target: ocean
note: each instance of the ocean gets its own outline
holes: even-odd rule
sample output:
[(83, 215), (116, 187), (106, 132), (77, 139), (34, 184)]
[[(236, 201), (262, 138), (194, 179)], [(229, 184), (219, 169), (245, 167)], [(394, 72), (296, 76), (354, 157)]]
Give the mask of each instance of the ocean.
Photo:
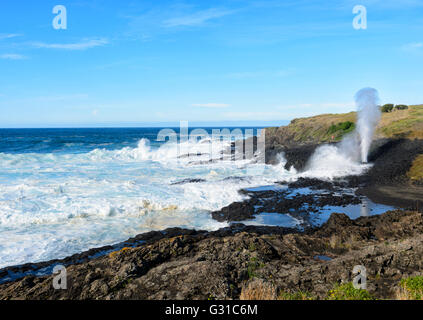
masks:
[[(300, 176), (331, 177), (348, 173), (358, 174), (366, 168), (363, 164), (347, 164), (330, 154), (330, 150), (323, 150), (323, 156), (327, 158), (323, 167), (312, 167), (305, 173), (297, 173), (295, 169), (285, 170), (283, 155), (279, 165), (265, 165), (257, 161), (245, 159), (238, 160), (228, 159), (213, 162), (212, 156), (228, 149), (233, 141), (256, 135), (260, 129), (236, 131), (238, 135), (231, 139), (215, 141), (211, 135), (212, 128), (205, 129), (210, 136), (205, 136), (179, 143), (172, 141), (156, 141), (161, 128), (98, 128), (94, 129), (0, 129), (0, 268), (8, 266), (63, 258), (93, 248), (118, 243), (143, 232), (174, 227), (207, 230), (215, 230), (229, 225), (212, 220), (210, 213), (234, 202), (244, 200), (247, 195), (239, 193), (239, 189), (273, 185), (279, 181), (295, 180)], [(285, 226), (294, 226), (300, 222), (277, 214), (277, 219), (270, 217), (269, 223)], [(179, 128), (174, 128), (178, 139), (185, 136), (179, 134)], [(257, 220), (265, 225), (264, 216)], [(326, 163), (335, 163), (328, 168)], [(210, 151), (211, 144), (215, 150)]]

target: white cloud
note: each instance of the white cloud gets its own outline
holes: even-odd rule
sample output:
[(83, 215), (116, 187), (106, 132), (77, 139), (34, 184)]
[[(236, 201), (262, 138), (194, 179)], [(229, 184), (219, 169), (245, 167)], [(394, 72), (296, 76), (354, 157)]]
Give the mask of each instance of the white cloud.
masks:
[(197, 107), (210, 108), (226, 108), (231, 106), (229, 104), (217, 103), (205, 103), (203, 104), (192, 104), (193, 107)]
[(0, 57), (0, 59), (15, 60), (22, 60), (27, 59), (27, 57), (23, 55), (19, 54), (1, 54)]
[(0, 34), (0, 40), (8, 39), (18, 37), (23, 35), (20, 34)]
[(109, 43), (107, 39), (93, 39), (89, 40), (84, 40), (80, 42), (63, 44), (55, 43), (51, 44), (40, 42), (36, 42), (32, 44), (34, 47), (39, 48), (53, 49), (66, 50), (84, 50), (96, 47), (103, 46)]
[(193, 26), (200, 25), (204, 23), (209, 20), (219, 18), (233, 13), (233, 11), (225, 10), (214, 8), (209, 8), (211, 9), (204, 10), (178, 17), (171, 18), (164, 21), (163, 24), (166, 27)]

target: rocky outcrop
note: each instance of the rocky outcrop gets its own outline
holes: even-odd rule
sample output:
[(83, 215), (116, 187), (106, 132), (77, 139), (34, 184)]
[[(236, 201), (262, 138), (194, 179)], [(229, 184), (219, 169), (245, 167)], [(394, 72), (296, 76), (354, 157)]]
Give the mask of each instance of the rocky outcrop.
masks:
[[(288, 189), (257, 191), (240, 190), (241, 193), (248, 196), (247, 200), (233, 203), (226, 207), (211, 213), (213, 218), (220, 222), (228, 221), (229, 222), (250, 220), (263, 213), (275, 212), (281, 214), (288, 214), (303, 221), (303, 227), (311, 227), (310, 214), (315, 213), (327, 206), (343, 207), (348, 205), (361, 203), (361, 198), (353, 194), (349, 194), (343, 189), (334, 183), (321, 181), (314, 179), (300, 179), (295, 182), (288, 184)], [(302, 193), (298, 192), (298, 188), (310, 186), (316, 190), (320, 190), (320, 192), (313, 193)]]
[[(388, 139), (384, 138), (373, 141), (369, 156), (369, 160), (373, 165), (367, 172), (360, 176), (355, 176), (345, 177), (335, 180), (333, 184), (351, 188), (360, 188), (358, 194), (367, 196), (375, 202), (416, 210), (421, 210), (423, 207), (422, 201), (423, 197), (423, 182), (410, 181), (409, 172), (416, 158), (423, 154), (423, 140), (419, 139)], [(279, 145), (269, 145), (266, 151), (266, 162), (275, 163), (279, 160), (278, 154), (283, 153), (287, 162), (285, 166), (286, 169), (293, 167), (298, 171), (304, 171), (308, 161), (318, 145), (301, 145), (294, 147), (283, 147)], [(321, 185), (325, 182), (309, 179), (306, 181), (298, 181), (304, 186), (308, 184)], [(323, 189), (331, 189), (332, 187), (324, 185)]]
[(0, 299), (238, 299), (243, 285), (253, 278), (260, 278), (271, 283), (284, 292), (308, 291), (318, 297), (324, 297), (335, 283), (352, 280), (352, 270), (355, 265), (364, 265), (367, 270), (369, 291), (379, 298), (393, 298), (400, 278), (421, 273), (423, 265), (423, 218), (420, 212), (392, 211), (380, 216), (363, 217), (353, 221), (343, 214), (334, 214), (322, 227), (303, 234), (288, 229), (263, 227), (248, 227), (237, 225), (214, 232), (188, 232), (175, 228), (170, 236), (163, 235), (138, 246), (123, 249), (98, 258), (68, 266), (68, 290), (57, 290), (52, 287), (53, 276), (36, 277), (32, 276), (0, 285)]

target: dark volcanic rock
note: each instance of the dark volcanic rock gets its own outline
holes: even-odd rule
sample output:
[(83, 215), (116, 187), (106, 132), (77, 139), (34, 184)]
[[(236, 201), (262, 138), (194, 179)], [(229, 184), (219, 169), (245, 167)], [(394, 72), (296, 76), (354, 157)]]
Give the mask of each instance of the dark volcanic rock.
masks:
[(249, 201), (243, 202), (236, 202), (226, 207), (225, 207), (218, 211), (212, 212), (212, 218), (220, 222), (229, 221), (241, 221), (250, 219), (254, 218), (255, 210), (253, 202)]
[[(382, 185), (404, 184), (409, 182), (406, 175), (411, 167), (413, 161), (419, 154), (423, 154), (423, 140), (415, 139), (416, 140), (402, 139), (381, 139), (373, 141), (369, 156), (369, 162), (373, 164), (372, 168), (364, 175), (360, 177), (348, 177), (344, 178), (350, 186), (362, 186), (363, 184)], [(287, 161), (285, 168), (290, 169), (293, 165), (296, 170), (300, 171), (304, 170), (311, 156), (319, 145), (303, 145), (292, 147), (287, 147), (268, 145), (266, 151), (266, 162), (270, 164), (276, 164), (278, 161), (277, 155), (283, 152)]]
[(285, 158), (287, 161), (285, 167), (286, 170), (288, 170), (292, 167), (293, 167), (298, 171), (303, 171), (305, 168), (308, 161), (318, 146), (319, 145), (305, 145), (303, 146), (295, 147), (287, 149), (284, 152)]
[(348, 205), (361, 203), (361, 198), (353, 194), (335, 194), (333, 190), (339, 191), (343, 189), (333, 186), (330, 182), (328, 186), (324, 181), (309, 179), (303, 179), (297, 184), (293, 183), (292, 185), (297, 186), (312, 185), (317, 189), (328, 191), (330, 192), (320, 192), (303, 194), (295, 192), (296, 188), (290, 188), (287, 190), (275, 191), (271, 190), (250, 192), (242, 189), (240, 192), (250, 197), (242, 202), (237, 202), (212, 213), (212, 218), (220, 222), (226, 221), (230, 222), (237, 221), (243, 221), (253, 219), (262, 212), (285, 214), (289, 213), (292, 217), (301, 218), (305, 221), (303, 227), (310, 227), (311, 225), (308, 220), (310, 213), (315, 213), (320, 209), (327, 206), (333, 206), (342, 207)]
[(289, 188), (293, 189), (298, 188), (309, 188), (313, 190), (323, 190), (334, 191), (335, 187), (333, 183), (329, 181), (324, 181), (319, 179), (313, 178), (299, 178), (299, 179), (293, 182), (285, 183), (287, 182), (279, 182), (282, 184), (287, 184)]
[[(53, 276), (36, 277), (32, 276), (0, 285), (0, 299), (211, 299), (238, 299), (242, 288), (253, 276), (271, 282), (281, 291), (288, 292), (307, 291), (320, 298), (324, 298), (335, 283), (352, 281), (352, 270), (355, 265), (365, 265), (368, 277), (368, 290), (378, 298), (393, 298), (402, 277), (421, 274), (423, 257), (423, 215), (415, 212), (393, 211), (380, 216), (363, 217), (353, 221), (343, 214), (333, 214), (326, 224), (305, 234), (296, 233), (282, 228), (272, 228), (266, 229), (237, 225), (214, 232), (198, 232), (175, 229), (172, 237), (166, 236), (139, 246), (122, 250), (85, 262), (67, 267), (68, 290), (54, 290), (52, 284)], [(325, 256), (329, 259), (315, 259), (316, 256)]]
[(314, 152), (318, 145), (304, 145), (293, 147), (288, 147), (266, 145), (266, 163), (275, 165), (279, 163), (279, 155), (283, 153), (286, 160), (285, 169), (288, 170), (293, 167), (298, 171), (302, 171), (305, 167), (309, 159)]
[(184, 179), (180, 181), (177, 181), (170, 184), (173, 185), (179, 185), (193, 183), (197, 183), (206, 182), (206, 180), (204, 179)]
[(406, 175), (410, 169), (413, 161), (418, 155), (423, 154), (423, 140), (410, 140), (406, 139), (390, 140), (384, 140), (386, 139), (374, 143), (382, 145), (375, 148), (369, 155), (369, 161), (375, 163), (368, 173), (369, 183), (373, 185), (388, 185), (406, 183), (409, 181)]

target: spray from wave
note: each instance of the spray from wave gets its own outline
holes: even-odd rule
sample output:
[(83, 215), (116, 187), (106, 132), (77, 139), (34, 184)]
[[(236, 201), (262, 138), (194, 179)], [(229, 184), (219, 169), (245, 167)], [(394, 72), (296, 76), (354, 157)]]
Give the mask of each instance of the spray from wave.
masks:
[(381, 116), (381, 112), (378, 106), (379, 99), (377, 90), (370, 88), (364, 88), (357, 93), (355, 97), (356, 103), (358, 107), (358, 112), (357, 131), (360, 137), (360, 141), (361, 161), (366, 164), (368, 160), (368, 154), (373, 137), (375, 128), (380, 120)]
[(364, 165), (368, 162), (368, 155), (375, 129), (380, 119), (381, 115), (378, 105), (378, 91), (372, 88), (364, 88), (357, 92), (355, 99), (358, 111), (357, 127), (353, 133), (347, 136), (337, 145), (325, 145), (318, 148), (309, 160), (306, 172), (303, 174), (307, 176), (332, 178), (337, 176), (358, 175), (368, 168), (368, 165)]

